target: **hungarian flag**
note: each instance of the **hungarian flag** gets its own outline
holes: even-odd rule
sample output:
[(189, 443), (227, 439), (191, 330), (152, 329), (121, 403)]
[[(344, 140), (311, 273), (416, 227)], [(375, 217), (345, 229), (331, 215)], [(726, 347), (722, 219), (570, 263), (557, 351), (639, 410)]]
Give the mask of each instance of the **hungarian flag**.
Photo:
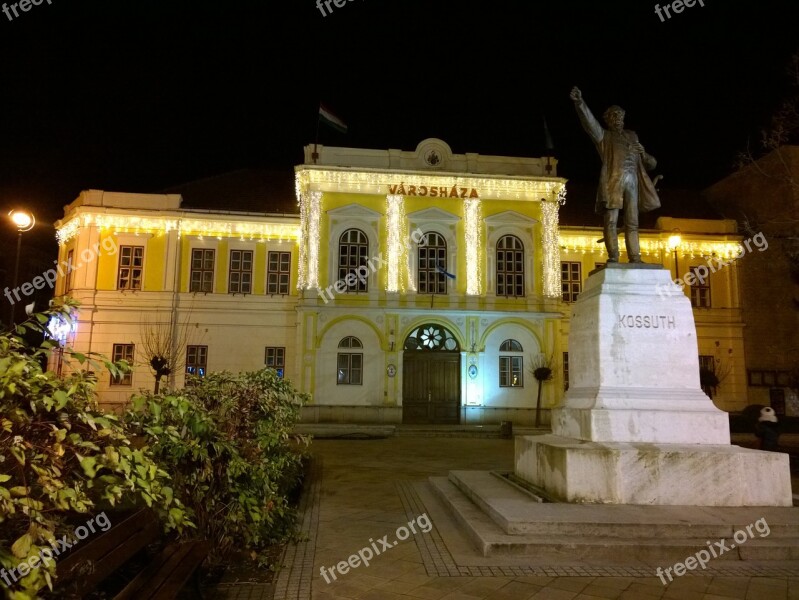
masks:
[(320, 103), (319, 110), (319, 119), (328, 125), (341, 133), (347, 133), (348, 128), (344, 121), (337, 116), (326, 107)]

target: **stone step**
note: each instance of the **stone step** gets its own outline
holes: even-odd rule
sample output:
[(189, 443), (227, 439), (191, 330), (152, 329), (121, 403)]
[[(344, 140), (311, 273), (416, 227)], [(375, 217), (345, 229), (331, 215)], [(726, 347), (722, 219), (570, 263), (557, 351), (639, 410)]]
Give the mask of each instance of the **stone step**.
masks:
[[(732, 538), (732, 532), (739, 530), (729, 525), (720, 528), (718, 523), (692, 525), (684, 518), (682, 523), (675, 521), (683, 536), (670, 532), (666, 522), (655, 523), (659, 528), (653, 529), (653, 520), (641, 524), (632, 520), (625, 522), (620, 511), (610, 511), (611, 517), (600, 516), (609, 508), (665, 508), (661, 507), (637, 507), (581, 506), (540, 503), (531, 500), (527, 510), (542, 513), (542, 529), (509, 534), (487, 513), (464, 494), (449, 478), (431, 477), (431, 487), (450, 513), (483, 556), (529, 556), (541, 561), (615, 561), (628, 559), (666, 565), (679, 562), (707, 547), (707, 543)], [(749, 538), (745, 543), (730, 549), (715, 560), (796, 560), (799, 556), (799, 529), (775, 520), (776, 528), (772, 527), (768, 538)], [(573, 508), (594, 508), (599, 510), (578, 515)], [(755, 513), (750, 511), (744, 526), (756, 520)], [(514, 494), (509, 494), (520, 504), (522, 500)], [(563, 517), (557, 518), (558, 509), (563, 510)], [(633, 509), (632, 514), (641, 514)]]
[[(766, 510), (773, 521), (767, 518), (770, 539), (799, 536), (799, 516), (780, 508), (739, 508), (693, 507), (661, 505), (653, 506), (550, 503), (539, 504), (540, 500), (530, 493), (521, 490), (498, 474), (485, 471), (451, 471), (448, 478), (453, 484), (496, 522), (504, 532), (509, 534), (592, 535), (615, 537), (699, 538), (714, 539), (731, 538), (734, 532), (751, 524)], [(753, 534), (759, 537), (757, 530), (752, 528)]]

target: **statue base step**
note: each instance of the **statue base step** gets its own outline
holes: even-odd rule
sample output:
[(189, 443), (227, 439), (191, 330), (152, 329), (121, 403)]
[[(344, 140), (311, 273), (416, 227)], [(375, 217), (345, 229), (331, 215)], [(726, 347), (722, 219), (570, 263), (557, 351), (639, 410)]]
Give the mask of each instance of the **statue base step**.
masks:
[(709, 445), (587, 442), (549, 434), (537, 436), (516, 436), (515, 441), (515, 474), (559, 501), (577, 503), (710, 506), (793, 506), (788, 454), (754, 450), (728, 445)]

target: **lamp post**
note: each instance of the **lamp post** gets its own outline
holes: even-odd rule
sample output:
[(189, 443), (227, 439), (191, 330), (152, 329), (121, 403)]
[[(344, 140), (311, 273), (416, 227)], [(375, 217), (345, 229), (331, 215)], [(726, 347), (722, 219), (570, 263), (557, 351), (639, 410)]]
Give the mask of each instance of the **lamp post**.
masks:
[[(16, 227), (18, 232), (14, 272), (12, 290), (14, 290), (18, 287), (19, 267), (21, 252), (22, 234), (32, 229), (35, 224), (35, 218), (32, 213), (22, 210), (13, 210), (8, 213), (9, 218)], [(15, 315), (14, 304), (11, 304), (10, 317), (10, 323), (13, 328), (15, 320)]]
[(671, 235), (668, 240), (668, 244), (669, 248), (673, 251), (674, 255), (675, 271), (675, 279), (679, 279), (678, 256), (677, 251), (680, 246), (681, 242), (681, 237), (679, 229), (674, 229)]

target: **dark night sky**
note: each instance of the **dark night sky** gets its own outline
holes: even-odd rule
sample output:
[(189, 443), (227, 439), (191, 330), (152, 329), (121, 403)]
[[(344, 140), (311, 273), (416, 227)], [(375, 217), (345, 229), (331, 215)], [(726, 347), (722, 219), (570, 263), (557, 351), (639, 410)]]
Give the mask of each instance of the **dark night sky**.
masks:
[(787, 91), (785, 66), (799, 46), (795, 1), (707, 0), (661, 24), (651, 1), (503, 0), (472, 2), (441, 0), (354, 0), (323, 18), (312, 0), (189, 2), (47, 0), (12, 21), (0, 15), (0, 208), (21, 204), (34, 207), (44, 222), (59, 218), (62, 207), (87, 188), (146, 192), (244, 167), (289, 167), (301, 161), (303, 145), (313, 141), (318, 103), (322, 98), (350, 124), (348, 136), (322, 130), (322, 144), (411, 149), (424, 137), (441, 137), (457, 152), (531, 156), (543, 155), (542, 115), (546, 114), (560, 163), (560, 175), (578, 182), (595, 182), (600, 164), (592, 145), (580, 128), (567, 93), (576, 83), (597, 115), (612, 102), (627, 108), (627, 126), (637, 131), (648, 151), (659, 159), (665, 187), (701, 188), (730, 173), (736, 155), (757, 133)]

